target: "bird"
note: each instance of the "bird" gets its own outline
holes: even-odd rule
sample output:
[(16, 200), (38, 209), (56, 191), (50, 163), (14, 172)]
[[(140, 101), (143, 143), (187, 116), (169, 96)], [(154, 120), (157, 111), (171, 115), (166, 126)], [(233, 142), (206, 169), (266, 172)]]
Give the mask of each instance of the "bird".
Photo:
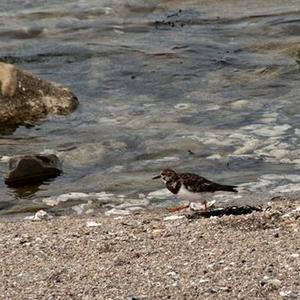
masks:
[(205, 211), (209, 210), (208, 209), (206, 200), (202, 198), (200, 194), (205, 192), (209, 192), (213, 193), (217, 191), (237, 192), (237, 186), (228, 185), (224, 185), (216, 183), (196, 174), (190, 173), (178, 173), (172, 169), (163, 169), (159, 175), (153, 177), (152, 179), (160, 179), (164, 182), (167, 189), (174, 194), (184, 200), (188, 200), (190, 204), (169, 209), (169, 210), (173, 212), (181, 210), (190, 206), (191, 201), (200, 201), (204, 206)]

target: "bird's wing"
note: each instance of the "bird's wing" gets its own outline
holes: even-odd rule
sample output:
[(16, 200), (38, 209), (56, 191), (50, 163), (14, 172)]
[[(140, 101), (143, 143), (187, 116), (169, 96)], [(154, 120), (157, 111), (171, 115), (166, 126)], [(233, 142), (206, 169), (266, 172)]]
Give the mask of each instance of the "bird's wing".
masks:
[(217, 190), (215, 189), (218, 189), (219, 184), (212, 182), (205, 178), (195, 174), (190, 173), (187, 173), (183, 174), (179, 174), (180, 179), (183, 184), (185, 185), (186, 189), (192, 192), (213, 192)]

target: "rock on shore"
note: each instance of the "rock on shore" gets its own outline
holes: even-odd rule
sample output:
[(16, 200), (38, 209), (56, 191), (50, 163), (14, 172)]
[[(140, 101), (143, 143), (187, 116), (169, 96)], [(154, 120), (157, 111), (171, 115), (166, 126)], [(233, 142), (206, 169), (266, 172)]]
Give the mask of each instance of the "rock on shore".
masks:
[(0, 117), (0, 126), (15, 125), (19, 125), (29, 121), (35, 121), (44, 118), (50, 113), (61, 115), (66, 115), (72, 112), (77, 107), (78, 101), (75, 95), (66, 87), (53, 82), (47, 81), (39, 78), (25, 71), (18, 69), (13, 65), (0, 62)]
[(52, 154), (48, 155), (43, 155), (38, 154), (34, 155), (30, 155), (16, 156), (11, 158), (9, 162), (9, 171), (5, 178), (5, 183), (12, 186), (22, 185), (40, 182), (46, 179), (58, 176), (62, 172), (62, 168), (61, 163), (56, 155)]

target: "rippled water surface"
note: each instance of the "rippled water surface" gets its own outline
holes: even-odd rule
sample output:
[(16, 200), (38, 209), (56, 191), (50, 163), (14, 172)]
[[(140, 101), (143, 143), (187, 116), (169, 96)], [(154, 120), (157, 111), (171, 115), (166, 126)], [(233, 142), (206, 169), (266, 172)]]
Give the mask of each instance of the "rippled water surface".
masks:
[[(162, 190), (162, 183), (150, 179), (164, 167), (172, 167), (179, 171), (194, 172), (221, 183), (242, 185), (247, 191), (241, 194), (269, 198), (275, 195), (300, 193), (300, 83), (300, 72), (297, 60), (300, 37), (300, 11), (296, 1), (137, 1), (47, 1), (6, 1), (0, 2), (0, 60), (12, 63), (44, 78), (68, 85), (79, 98), (80, 105), (76, 112), (66, 117), (51, 117), (33, 127), (20, 127), (14, 132), (3, 133), (0, 137), (0, 156), (34, 153), (57, 153), (63, 162), (64, 175), (38, 186), (11, 190), (0, 180), (0, 210), (2, 214), (23, 212), (50, 207), (58, 213), (79, 212), (92, 212), (102, 207), (111, 208), (115, 206), (137, 208), (144, 206), (166, 204), (173, 198)], [(1, 176), (7, 172), (7, 164), (3, 158), (0, 167)], [(81, 194), (62, 195), (73, 192)]]

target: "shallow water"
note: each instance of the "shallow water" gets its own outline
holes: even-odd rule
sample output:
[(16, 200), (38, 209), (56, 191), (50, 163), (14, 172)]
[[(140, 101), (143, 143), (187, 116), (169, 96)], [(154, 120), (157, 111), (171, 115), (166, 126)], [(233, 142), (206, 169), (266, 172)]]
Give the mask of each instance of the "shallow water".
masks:
[[(182, 1), (156, 1), (146, 4), (142, 1), (50, 1), (0, 1), (0, 60), (13, 63), (44, 78), (69, 85), (79, 99), (80, 105), (76, 112), (67, 117), (51, 117), (31, 128), (21, 127), (14, 132), (3, 133), (0, 137), (0, 155), (5, 156), (32, 153), (56, 153), (63, 161), (64, 175), (38, 186), (15, 190), (7, 188), (1, 179), (0, 184), (0, 214), (22, 213), (50, 207), (55, 213), (86, 212), (123, 205), (129, 207), (167, 205), (173, 198), (162, 190), (162, 183), (150, 179), (164, 167), (171, 167), (181, 171), (195, 172), (213, 180), (228, 184), (240, 184), (246, 189), (242, 197), (259, 197), (267, 200), (275, 195), (285, 194), (292, 195), (300, 194), (300, 139), (299, 68), (296, 62), (300, 28), (300, 12), (295, 1), (267, 1), (261, 2), (211, 1), (186, 1), (183, 6)], [(48, 198), (73, 192), (90, 193), (66, 197), (51, 206)], [(5, 175), (8, 167), (4, 158), (0, 165), (0, 174)]]

